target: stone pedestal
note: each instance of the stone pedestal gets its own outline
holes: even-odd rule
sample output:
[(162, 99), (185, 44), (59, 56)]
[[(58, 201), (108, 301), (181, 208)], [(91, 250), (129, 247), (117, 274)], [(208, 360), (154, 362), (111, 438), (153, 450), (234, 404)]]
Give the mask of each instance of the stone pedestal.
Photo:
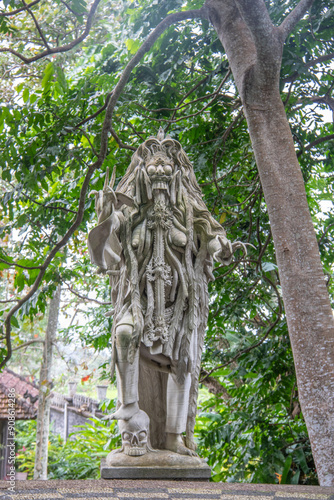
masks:
[(191, 480), (209, 480), (211, 476), (211, 470), (204, 460), (198, 457), (181, 455), (167, 450), (158, 450), (154, 452), (149, 452), (141, 456), (129, 456), (122, 453), (110, 453), (107, 458), (101, 461), (101, 479), (168, 479)]

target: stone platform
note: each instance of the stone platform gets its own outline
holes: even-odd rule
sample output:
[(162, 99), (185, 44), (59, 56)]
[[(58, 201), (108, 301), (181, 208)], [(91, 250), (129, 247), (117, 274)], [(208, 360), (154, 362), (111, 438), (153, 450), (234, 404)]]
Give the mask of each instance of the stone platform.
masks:
[(204, 460), (198, 457), (181, 455), (167, 450), (155, 450), (157, 451), (147, 453), (141, 456), (128, 456), (122, 452), (118, 453), (110, 453), (106, 460), (101, 460), (101, 479), (168, 479), (209, 480), (211, 476), (211, 469)]
[(284, 500), (334, 500), (334, 487), (293, 486), (261, 484), (252, 484), (208, 483), (184, 481), (126, 480), (81, 480), (65, 481), (56, 480), (52, 481), (16, 481), (15, 493), (8, 494), (8, 482), (0, 481), (0, 500), (115, 500), (135, 500), (139, 499), (150, 500)]

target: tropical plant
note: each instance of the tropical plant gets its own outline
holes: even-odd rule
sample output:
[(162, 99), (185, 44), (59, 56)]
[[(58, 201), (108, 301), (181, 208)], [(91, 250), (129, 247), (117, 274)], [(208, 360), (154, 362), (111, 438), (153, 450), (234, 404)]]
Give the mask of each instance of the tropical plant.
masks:
[[(84, 425), (80, 425), (76, 431), (70, 435), (66, 443), (64, 443), (62, 438), (58, 435), (50, 433), (48, 453), (49, 457), (48, 466), (48, 479), (98, 479), (100, 476), (100, 464), (101, 458), (106, 457), (111, 450), (119, 447), (120, 442), (120, 438), (117, 432), (117, 427), (116, 423), (96, 418), (91, 418)], [(22, 472), (27, 472), (27, 478), (32, 480), (34, 471), (36, 436), (36, 421), (23, 421), (17, 423), (16, 432), (16, 444), (17, 448), (16, 461), (17, 469)]]

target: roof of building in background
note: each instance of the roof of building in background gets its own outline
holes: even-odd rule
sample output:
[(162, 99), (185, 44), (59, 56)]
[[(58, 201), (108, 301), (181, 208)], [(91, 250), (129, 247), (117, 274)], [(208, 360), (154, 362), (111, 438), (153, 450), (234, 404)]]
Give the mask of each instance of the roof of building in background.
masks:
[[(16, 401), (15, 414), (15, 419), (34, 419), (37, 415), (39, 390), (37, 385), (29, 381), (24, 377), (16, 373), (9, 369), (4, 369), (0, 376), (0, 419), (8, 419), (8, 396), (10, 389), (14, 388)], [(96, 414), (103, 415), (98, 409), (99, 405), (98, 401), (81, 394), (75, 394), (71, 397), (54, 392), (51, 395), (51, 407), (64, 412), (65, 404), (67, 404), (70, 410), (79, 413), (88, 418)]]
[(8, 369), (4, 369), (0, 374), (0, 419), (7, 419), (8, 415), (9, 403), (8, 398), (11, 393), (11, 389), (15, 389), (15, 419), (33, 419), (37, 417), (38, 399), (38, 387), (25, 379), (25, 378)]

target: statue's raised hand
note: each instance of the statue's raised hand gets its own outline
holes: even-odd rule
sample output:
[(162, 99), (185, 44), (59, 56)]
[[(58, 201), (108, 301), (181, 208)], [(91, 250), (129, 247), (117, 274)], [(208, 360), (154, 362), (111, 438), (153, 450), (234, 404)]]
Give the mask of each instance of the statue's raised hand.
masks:
[(95, 194), (95, 207), (98, 218), (98, 222), (99, 224), (108, 218), (112, 213), (114, 208), (117, 204), (117, 198), (113, 188), (115, 181), (116, 175), (116, 171), (114, 167), (110, 182), (109, 184), (109, 168), (107, 168), (104, 186), (103, 190), (97, 191), (91, 191), (91, 194)]
[(213, 256), (214, 260), (218, 261), (224, 265), (228, 265), (231, 263), (234, 252), (239, 248), (243, 251), (244, 255), (247, 255), (247, 251), (246, 246), (242, 243), (238, 241), (232, 243), (223, 235), (219, 235), (214, 238), (208, 243), (208, 247), (209, 253)]
[(219, 245), (216, 252), (214, 254), (214, 259), (219, 262), (225, 265), (227, 265), (231, 262), (233, 255), (233, 251), (231, 242), (225, 236), (219, 235), (216, 240)]

